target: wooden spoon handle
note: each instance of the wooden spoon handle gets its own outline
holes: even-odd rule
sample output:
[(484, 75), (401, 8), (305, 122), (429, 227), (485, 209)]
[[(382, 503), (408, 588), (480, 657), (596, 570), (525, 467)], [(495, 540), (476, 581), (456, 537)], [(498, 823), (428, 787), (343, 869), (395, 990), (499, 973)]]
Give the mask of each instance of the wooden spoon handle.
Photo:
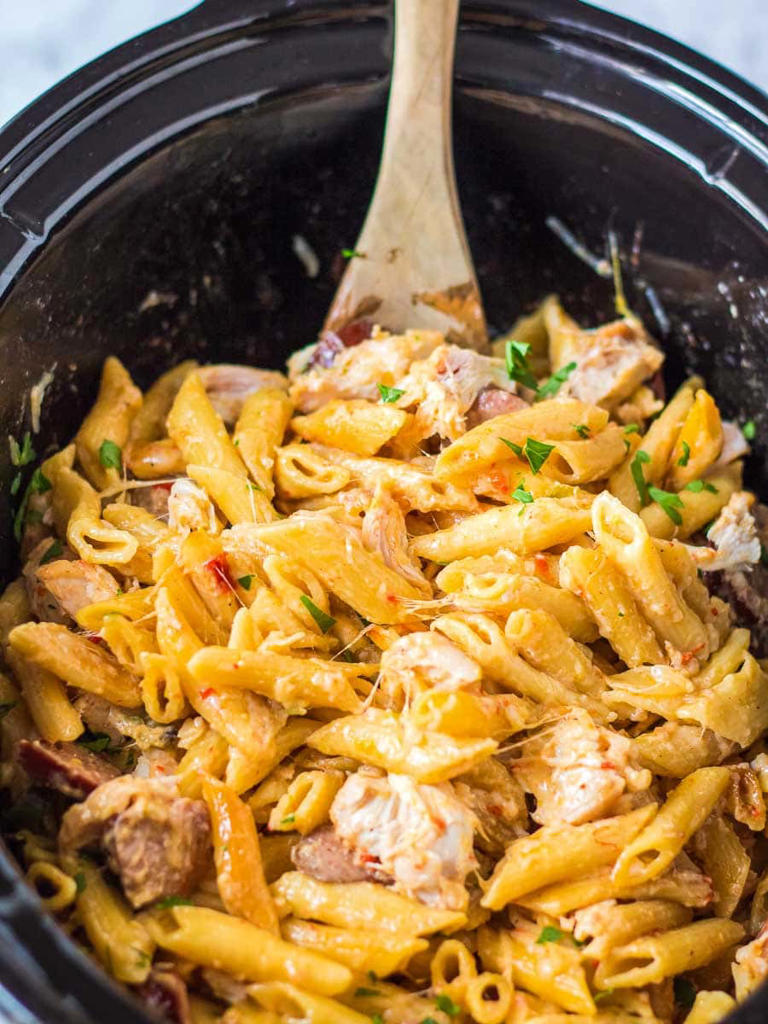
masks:
[(477, 284), (463, 226), (454, 177), (451, 132), (451, 97), (454, 49), (459, 0), (395, 0), (395, 50), (384, 146), (375, 192), (355, 251), (327, 318), (326, 328), (337, 329), (360, 316), (369, 316), (390, 329), (399, 331), (409, 327), (433, 327), (479, 349), (486, 344), (485, 324)]

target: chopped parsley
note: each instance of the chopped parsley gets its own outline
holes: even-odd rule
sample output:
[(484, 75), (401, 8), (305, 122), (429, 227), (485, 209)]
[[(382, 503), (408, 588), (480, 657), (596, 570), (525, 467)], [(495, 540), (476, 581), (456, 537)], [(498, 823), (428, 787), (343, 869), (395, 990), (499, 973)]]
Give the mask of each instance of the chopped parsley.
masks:
[(506, 446), (512, 450), (517, 457), (522, 457), (523, 453), (522, 446), (519, 445), (504, 437), (499, 437), (498, 439), (503, 442)]
[(614, 990), (611, 988), (607, 988), (596, 993), (593, 998), (595, 1003), (598, 1003), (607, 999), (613, 994)]
[(22, 529), (26, 519), (28, 501), (31, 494), (44, 493), (51, 489), (51, 483), (39, 467), (34, 470), (23, 496), (14, 518), (14, 536), (17, 542), (21, 541)]
[(34, 460), (36, 455), (31, 443), (30, 433), (27, 431), (24, 435), (21, 446), (12, 435), (8, 437), (11, 461), (14, 467), (22, 467), (28, 464)]
[(678, 494), (660, 489), (654, 486), (649, 486), (647, 490), (649, 496), (654, 502), (658, 503), (669, 518), (678, 526), (682, 525), (682, 517), (678, 509), (684, 507), (683, 501)]
[(78, 894), (83, 892), (85, 889), (87, 884), (86, 879), (84, 872), (80, 871), (74, 875), (74, 879), (76, 887), (76, 891)]
[(300, 601), (309, 612), (323, 634), (325, 634), (335, 625), (336, 620), (321, 609), (306, 595), (301, 595)]
[(695, 493), (699, 493), (703, 491), (716, 494), (718, 491), (714, 485), (705, 481), (698, 479), (689, 482), (684, 489)]
[(650, 455), (641, 449), (638, 449), (630, 466), (630, 471), (642, 505), (648, 504), (649, 498), (648, 486), (643, 473), (642, 464), (650, 462)]
[(572, 424), (573, 428), (578, 435), (582, 439), (588, 439), (590, 436), (590, 428), (585, 424)]
[(678, 466), (683, 467), (687, 466), (690, 458), (691, 451), (690, 446), (684, 439), (681, 443), (683, 452), (677, 463)]
[(536, 941), (536, 944), (544, 944), (558, 941), (564, 937), (564, 932), (556, 926), (552, 925), (545, 925), (542, 929)]
[(678, 1005), (687, 1010), (693, 1006), (696, 996), (696, 988), (688, 979), (679, 976), (674, 978), (673, 984), (675, 1001)]
[(521, 482), (510, 496), (515, 500), (524, 504), (528, 504), (533, 502), (534, 498), (531, 492), (527, 491)]
[(570, 375), (577, 367), (577, 362), (571, 362), (554, 373), (550, 377), (542, 386), (537, 389), (537, 400), (555, 396), (564, 382), (565, 383)]
[(18, 701), (10, 701), (6, 702), (0, 702), (0, 720), (4, 719), (18, 704)]
[(436, 996), (435, 1001), (437, 1009), (445, 1013), (450, 1017), (458, 1016), (460, 1012), (460, 1007), (447, 995), (443, 993)]
[(765, 545), (761, 543), (760, 548), (760, 562), (765, 565), (768, 565), (768, 549), (766, 549)]
[(405, 393), (403, 389), (394, 388), (377, 382), (377, 387), (381, 397), (382, 402), (385, 404), (394, 404)]
[(374, 983), (378, 982), (379, 978), (375, 971), (369, 969), (366, 973), (367, 978), (370, 982)]
[(280, 824), (284, 825), (295, 824), (295, 814), (289, 814), (281, 820)]
[(634, 434), (635, 433), (639, 433), (639, 425), (636, 423), (630, 423), (624, 427), (623, 433), (626, 435)]
[(17, 472), (14, 477), (11, 483), (10, 488), (10, 495), (15, 496), (19, 489), (21, 482), (21, 473)]
[(189, 906), (193, 905), (191, 900), (183, 897), (173, 895), (163, 898), (154, 904), (155, 909), (170, 909), (177, 906)]
[(353, 248), (341, 248), (342, 256), (346, 259), (361, 258), (365, 258), (365, 254)]
[(383, 993), (377, 990), (364, 987), (359, 987), (354, 991), (354, 996), (358, 998), (373, 997), (379, 996)]
[(96, 732), (80, 738), (76, 740), (77, 744), (95, 753), (99, 753), (108, 751), (112, 740), (108, 734)]
[[(439, 1024), (434, 1017), (429, 1016), (430, 1017), (423, 1018), (418, 1024)], [(379, 1019), (379, 1021), (383, 1024), (383, 1020), (380, 1015), (376, 1015)], [(373, 1024), (378, 1024), (374, 1016), (373, 1020)]]
[(537, 382), (529, 367), (528, 356), (531, 347), (529, 343), (512, 340), (507, 340), (505, 347), (505, 357), (506, 367), (509, 379), (521, 384), (526, 387), (535, 391), (539, 388)]
[[(384, 1024), (384, 1020), (381, 1014), (377, 1013), (371, 1017), (372, 1024)], [(426, 1024), (426, 1022), (422, 1022), (422, 1024)]]
[(263, 492), (263, 488), (259, 486), (259, 485), (249, 481), (247, 484), (248, 489), (252, 491)]
[(46, 564), (61, 555), (63, 550), (60, 540), (56, 539), (51, 544), (46, 550), (40, 559), (40, 565)]
[(237, 582), (241, 587), (247, 591), (250, 590), (251, 585), (253, 578), (253, 574), (247, 574), (243, 576), (238, 578), (237, 577)]
[(528, 437), (523, 450), (533, 473), (537, 475), (541, 468), (548, 458), (555, 446)]
[(742, 427), (742, 433), (745, 439), (749, 441), (754, 440), (756, 433), (756, 426), (754, 420), (748, 420)]
[(113, 440), (104, 439), (99, 448), (99, 460), (102, 467), (106, 469), (114, 468), (122, 474), (122, 455), (121, 448)]

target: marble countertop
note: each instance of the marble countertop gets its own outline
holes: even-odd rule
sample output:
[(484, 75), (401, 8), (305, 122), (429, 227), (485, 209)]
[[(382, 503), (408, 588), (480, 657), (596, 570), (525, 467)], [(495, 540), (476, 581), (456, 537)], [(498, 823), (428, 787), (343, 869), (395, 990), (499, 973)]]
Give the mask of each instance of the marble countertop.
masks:
[[(190, 0), (110, 0), (0, 0), (0, 125), (55, 82), (113, 46), (194, 6)], [(768, 92), (768, 0), (604, 0), (595, 4), (648, 25), (682, 41), (721, 62)]]

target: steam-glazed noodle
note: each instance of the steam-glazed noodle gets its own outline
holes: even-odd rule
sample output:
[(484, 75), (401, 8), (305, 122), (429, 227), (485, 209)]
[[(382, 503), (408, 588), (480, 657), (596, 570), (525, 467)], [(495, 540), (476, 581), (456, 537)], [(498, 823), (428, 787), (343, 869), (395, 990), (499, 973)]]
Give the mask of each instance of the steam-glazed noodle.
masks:
[(333, 334), (291, 357), (288, 376), (248, 368), (181, 364), (141, 393), (116, 358), (105, 362), (100, 395), (71, 444), (33, 468), (30, 438), (11, 444), (24, 496), (17, 518), (24, 570), (0, 600), (0, 626), (6, 671), (0, 682), (5, 831), (45, 906), (113, 975), (175, 1022), (362, 1024), (715, 1022), (768, 976), (768, 851), (764, 794), (768, 788), (768, 678), (761, 648), (768, 597), (761, 539), (768, 516), (741, 487), (745, 436), (722, 417), (700, 379), (687, 380), (665, 405), (656, 386), (663, 355), (634, 317), (584, 331), (550, 297), (486, 358), (421, 330), (394, 337), (375, 327), (354, 347)]

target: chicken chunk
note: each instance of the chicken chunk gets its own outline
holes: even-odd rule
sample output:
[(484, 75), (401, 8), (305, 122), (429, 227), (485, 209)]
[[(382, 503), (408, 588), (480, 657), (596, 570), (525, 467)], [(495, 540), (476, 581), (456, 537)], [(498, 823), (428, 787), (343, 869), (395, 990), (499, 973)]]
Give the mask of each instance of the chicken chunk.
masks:
[(741, 1002), (765, 981), (768, 976), (768, 921), (763, 926), (754, 940), (738, 949), (736, 953), (732, 971), (735, 984), (735, 993), (737, 1001)]
[(83, 803), (70, 808), (63, 817), (59, 837), (59, 846), (63, 855), (98, 843), (107, 854), (109, 866), (119, 877), (127, 899), (135, 907), (141, 907), (165, 897), (189, 895), (199, 883), (211, 862), (210, 845), (210, 820), (204, 802), (179, 796), (177, 779), (143, 779), (130, 775), (125, 775), (99, 786)]
[(393, 888), (427, 904), (447, 909), (464, 910), (468, 905), (469, 896), (465, 884), (466, 876), (477, 864), (473, 850), (474, 816), (457, 797), (450, 783), (435, 785), (418, 785), (408, 776), (392, 774), (383, 776), (361, 769), (347, 780), (335, 797), (330, 814), (336, 833), (353, 850), (356, 863), (374, 865), (393, 877)]
[(203, 489), (188, 478), (181, 478), (173, 483), (168, 498), (168, 525), (172, 531), (187, 533), (193, 530), (203, 530), (214, 534), (219, 532), (214, 506)]
[(740, 491), (732, 494), (729, 500), (708, 532), (707, 539), (714, 545), (714, 549), (703, 547), (696, 549), (696, 560), (702, 571), (714, 571), (744, 569), (759, 561), (761, 556), (761, 546), (757, 531), (757, 525), (751, 511), (755, 498), (748, 492)]
[[(397, 404), (403, 408), (415, 407), (414, 423), (407, 430), (409, 441), (414, 442), (434, 436), (455, 440), (467, 430), (467, 416), (481, 393), (493, 389), (502, 393), (509, 393), (515, 398), (516, 383), (509, 380), (503, 360), (480, 355), (474, 351), (445, 344), (439, 346), (425, 359), (415, 361), (407, 374), (398, 385), (404, 392)], [(490, 405), (494, 402), (500, 407), (500, 400), (487, 397), (483, 403)]]
[(402, 335), (392, 335), (377, 329), (371, 338), (361, 342), (353, 348), (344, 347), (343, 342), (328, 365), (313, 362), (315, 353), (321, 342), (301, 350), (289, 359), (290, 396), (298, 412), (306, 413), (314, 411), (332, 399), (366, 399), (377, 402), (380, 398), (378, 383), (402, 386), (399, 382), (407, 373), (412, 361), (426, 358), (444, 339), (438, 331), (409, 331)]
[(432, 596), (432, 589), (422, 572), (417, 559), (410, 554), (404, 514), (386, 486), (378, 482), (374, 495), (365, 513), (362, 531), (362, 539), (366, 548), (376, 554), (380, 554), (385, 563), (417, 587), (428, 598)]
[[(79, 611), (90, 604), (111, 599), (119, 593), (118, 583), (108, 570), (101, 566), (90, 564), (82, 560), (71, 560), (61, 559), (41, 566), (37, 571), (36, 575), (39, 586), (43, 587), (49, 596), (46, 600), (46, 607), (49, 613), (48, 620), (57, 622), (74, 620)], [(52, 601), (55, 605), (55, 617), (50, 618)]]
[(525, 747), (523, 755), (511, 765), (524, 789), (536, 798), (537, 806), (532, 819), (543, 825), (566, 823), (577, 825), (607, 816), (612, 813), (618, 800), (626, 791), (637, 792), (648, 788), (652, 780), (652, 773), (636, 766), (631, 740), (609, 729), (595, 725), (587, 711), (573, 708), (552, 730), (533, 740)]
[(661, 367), (664, 357), (662, 352), (650, 343), (650, 338), (638, 320), (626, 318), (605, 325), (593, 331), (580, 331), (574, 335), (573, 342), (561, 355), (562, 365), (575, 362), (576, 366), (559, 392), (587, 403), (611, 409), (630, 397), (643, 382), (654, 375)]
[(254, 392), (268, 388), (283, 390), (287, 388), (288, 382), (282, 373), (237, 364), (217, 364), (199, 368), (197, 372), (215, 410), (228, 426), (234, 425), (240, 415), (245, 399)]
[(426, 689), (450, 690), (478, 688), (482, 675), (480, 667), (447, 638), (436, 632), (411, 633), (396, 641), (382, 654), (380, 680), (382, 695), (390, 702), (390, 706), (400, 708), (405, 698), (412, 698)]

